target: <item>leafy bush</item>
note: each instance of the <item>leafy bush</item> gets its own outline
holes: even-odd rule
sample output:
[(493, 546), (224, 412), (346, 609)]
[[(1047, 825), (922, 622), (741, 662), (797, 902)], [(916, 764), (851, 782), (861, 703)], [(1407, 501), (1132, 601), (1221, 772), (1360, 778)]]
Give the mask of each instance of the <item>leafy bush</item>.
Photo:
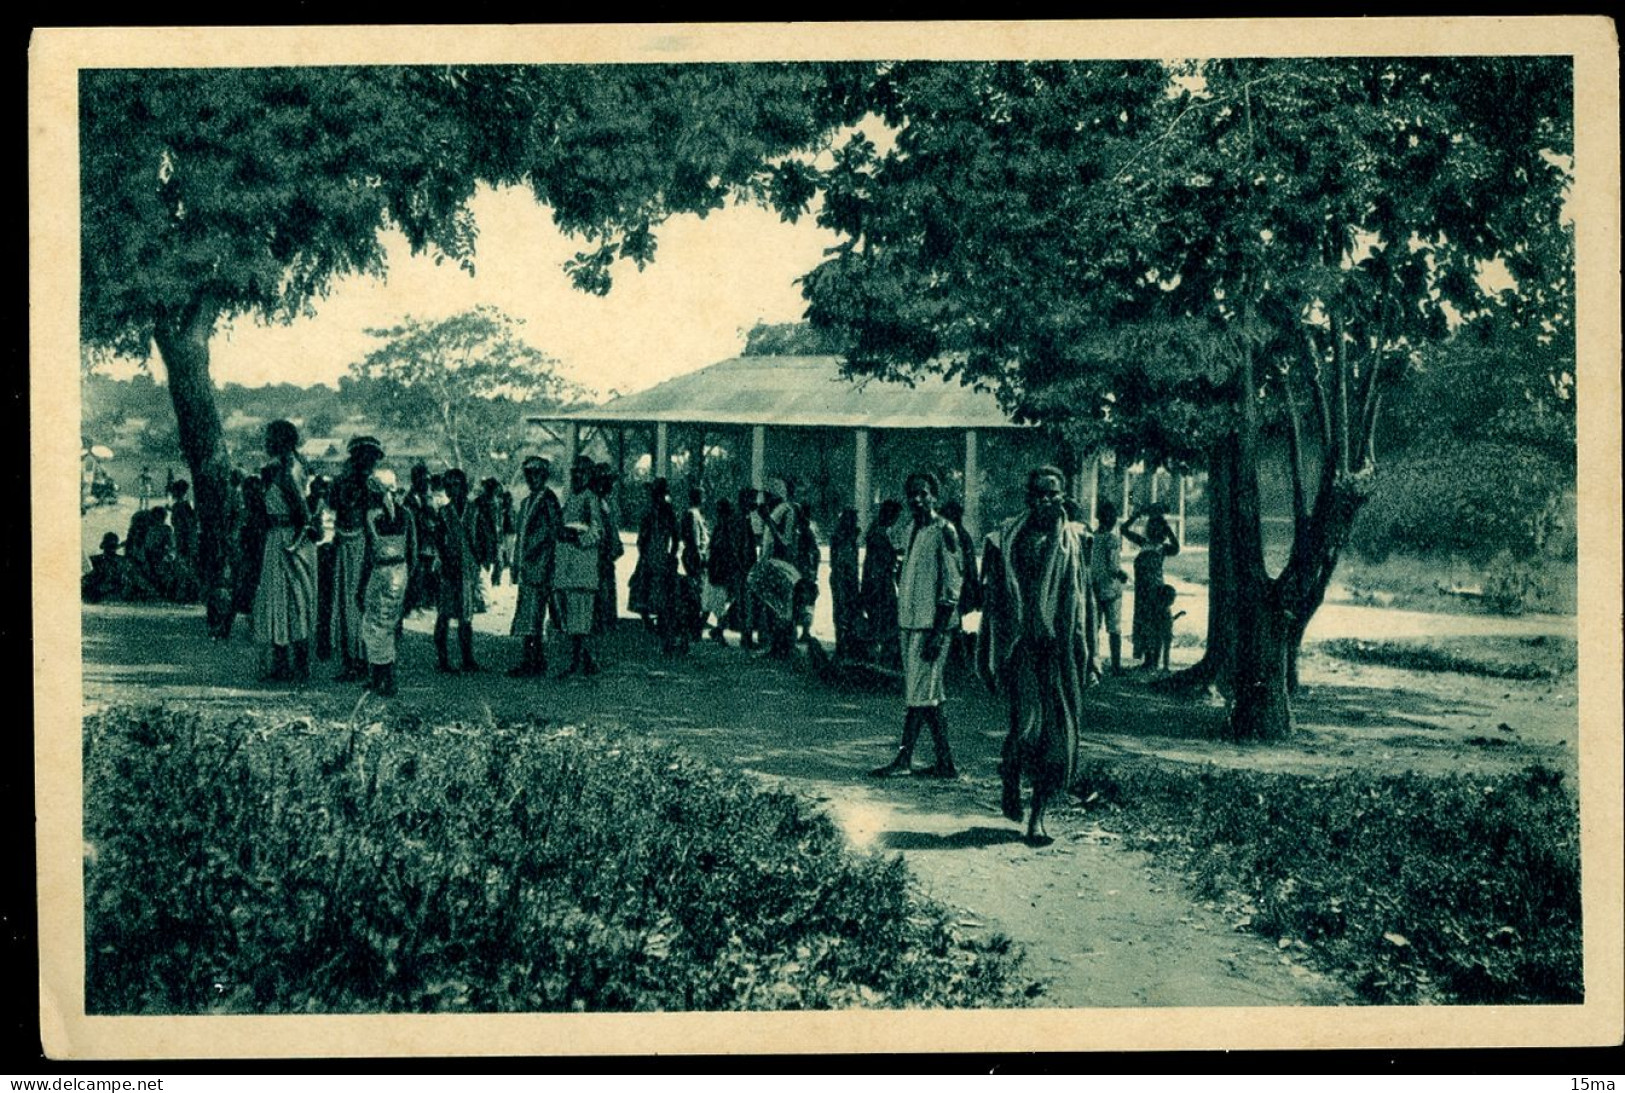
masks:
[(1195, 770), (1097, 760), (1082, 767), (1076, 789), (1132, 829), (1132, 843), (1164, 855), (1192, 874), (1200, 897), (1227, 902), (1241, 926), (1268, 937), (1303, 940), (1321, 966), (1345, 977), (1371, 1003), (1576, 1003), (1583, 1000), (1578, 813), (1558, 774), (1536, 765), (1517, 775), (1436, 778), (1348, 773), (1319, 778), (1206, 768)]
[(1339, 659), (1419, 671), (1450, 672), (1494, 678), (1525, 680), (1555, 679), (1575, 669), (1577, 650), (1573, 640), (1537, 636), (1532, 638), (1498, 638), (1480, 637), (1457, 641), (1413, 642), (1334, 639), (1319, 643), (1318, 648)]
[(763, 792), (738, 778), (621, 735), (523, 725), (487, 729), (270, 725), (170, 709), (115, 709), (87, 720), (85, 730), (87, 1008), (94, 1013), (533, 1011), (1018, 1005), (1029, 991), (1015, 976), (1020, 957), (1003, 938), (982, 944), (959, 938), (940, 909), (914, 896), (902, 859), (853, 856), (832, 824), (784, 792)]
[(1356, 522), (1350, 547), (1363, 558), (1380, 562), (1392, 553), (1461, 558), (1482, 566), (1503, 553), (1523, 562), (1538, 559), (1563, 542), (1565, 499), (1574, 482), (1574, 468), (1540, 450), (1508, 443), (1470, 442), (1445, 450), (1412, 453), (1378, 465), (1373, 495)]

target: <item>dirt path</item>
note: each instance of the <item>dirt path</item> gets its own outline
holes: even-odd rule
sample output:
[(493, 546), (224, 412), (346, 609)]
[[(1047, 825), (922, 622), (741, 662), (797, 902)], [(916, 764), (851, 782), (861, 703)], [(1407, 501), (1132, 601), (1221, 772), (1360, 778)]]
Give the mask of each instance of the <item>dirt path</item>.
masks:
[(925, 890), (953, 910), (960, 928), (985, 936), (997, 931), (1018, 940), (1028, 952), (1028, 972), (1047, 984), (1043, 1004), (1056, 1007), (1217, 1006), (1336, 1004), (1351, 996), (1266, 940), (1240, 931), (1215, 909), (1192, 904), (1176, 879), (1153, 866), (1148, 856), (1122, 848), (1119, 837), (1080, 815), (1061, 816), (1055, 845), (1035, 850), (1022, 843), (1019, 830), (987, 807), (992, 784), (909, 793), (925, 799), (900, 803), (893, 792), (849, 785), (838, 786), (826, 809), (858, 847), (902, 853)]
[[(1059, 1007), (1292, 1005), (1346, 1002), (1348, 993), (1305, 968), (1295, 946), (1247, 932), (1216, 908), (1195, 904), (1186, 888), (1077, 807), (1064, 810), (1051, 822), (1054, 846), (1033, 850), (997, 811), (997, 757), (1002, 735), (1002, 712), (975, 683), (951, 687), (950, 728), (964, 778), (950, 785), (919, 778), (875, 783), (862, 776), (894, 748), (901, 711), (891, 695), (832, 691), (805, 672), (704, 643), (685, 658), (662, 658), (635, 620), (626, 620), (603, 650), (607, 671), (593, 680), (511, 680), (499, 672), (515, 661), (516, 643), (505, 635), (513, 590), (497, 589), (490, 612), (477, 620), (479, 656), (492, 671), (465, 678), (435, 674), (426, 618), (412, 620), (401, 654), (401, 694), (389, 708), (434, 720), (477, 724), (530, 717), (568, 724), (608, 720), (789, 788), (820, 804), (858, 847), (904, 856), (926, 891), (950, 907), (966, 932), (1006, 934), (1027, 949), (1029, 972), (1048, 983), (1047, 1004)], [(1577, 720), (1573, 682), (1517, 683), (1350, 665), (1310, 653), (1302, 664), (1308, 691), (1297, 707), (1302, 732), (1288, 744), (1267, 748), (1229, 746), (1210, 738), (1223, 710), (1162, 699), (1132, 675), (1091, 691), (1086, 751), (1307, 772), (1358, 764), (1386, 770), (1514, 769), (1536, 760), (1572, 769)], [(86, 707), (120, 701), (177, 700), (263, 714), (347, 719), (357, 712), (358, 690), (325, 681), (333, 666), (317, 664), (319, 681), (296, 693), (253, 684), (253, 650), (242, 633), (226, 644), (204, 639), (198, 610), (116, 604), (83, 611)], [(369, 720), (384, 714), (378, 699), (368, 698), (356, 715)], [(1491, 725), (1499, 747), (1473, 746)]]

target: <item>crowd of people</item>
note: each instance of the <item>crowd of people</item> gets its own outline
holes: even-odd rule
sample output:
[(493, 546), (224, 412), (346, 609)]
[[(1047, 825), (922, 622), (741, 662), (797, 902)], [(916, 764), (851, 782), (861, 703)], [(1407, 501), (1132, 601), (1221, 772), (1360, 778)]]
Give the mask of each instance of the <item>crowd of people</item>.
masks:
[(190, 483), (184, 479), (172, 479), (167, 490), (168, 503), (148, 506), (149, 497), (143, 497), (132, 516), (122, 544), (116, 532), (107, 532), (100, 541), (98, 553), (90, 557), (90, 569), (82, 576), (82, 597), (85, 602), (126, 601), (166, 601), (178, 603), (197, 603), (200, 595), (198, 522), (195, 509), (189, 497)]
[[(569, 659), (559, 676), (598, 674), (595, 639), (618, 619), (615, 565), (623, 550), (611, 502), (619, 478), (611, 466), (580, 455), (569, 467), (567, 491), (554, 488), (551, 461), (533, 454), (520, 464), (527, 492), (518, 505), (495, 478), (485, 478), (476, 497), (462, 468), (434, 474), (418, 463), (403, 489), (374, 436), (352, 438), (343, 468), (330, 480), (309, 472), (293, 423), (275, 420), (266, 429), (267, 462), (257, 474), (230, 476), (227, 547), (206, 595), (211, 633), (228, 639), (237, 615), (249, 615), (264, 681), (308, 681), (312, 656), (339, 662), (336, 679), (395, 694), (397, 648), (406, 615), (432, 610), (437, 670), (449, 674), (479, 672), (472, 621), (506, 571), (518, 591), (510, 633), (522, 640), (510, 677), (546, 677), (552, 635), (567, 638)], [(1096, 631), (1105, 628), (1110, 672), (1122, 672), (1123, 541), (1135, 544), (1132, 651), (1145, 668), (1168, 667), (1175, 590), (1164, 580), (1164, 561), (1179, 551), (1179, 540), (1156, 504), (1119, 525), (1116, 506), (1102, 500), (1092, 529), (1066, 493), (1064, 473), (1046, 465), (1028, 475), (1025, 512), (987, 533), (978, 553), (957, 502), (941, 503), (941, 482), (928, 471), (907, 476), (904, 502), (884, 500), (865, 533), (853, 508), (841, 511), (829, 539), (827, 579), (835, 628), (834, 660), (880, 667), (901, 676), (905, 710), (899, 748), (873, 775), (957, 776), (944, 710), (946, 668), (975, 672), (1009, 703), (1009, 728), (1001, 759), (1004, 813), (1020, 821), (1022, 783), (1032, 784), (1027, 836), (1043, 841), (1047, 802), (1072, 776), (1084, 689), (1098, 677)], [(703, 489), (691, 486), (679, 513), (666, 478), (650, 481), (627, 603), (669, 655), (681, 656), (706, 639), (782, 659), (810, 637), (824, 557), (813, 515), (784, 477), (721, 499), (709, 513)], [(184, 479), (169, 486), (170, 504), (137, 511), (123, 546), (109, 532), (83, 581), (85, 600), (162, 598), (195, 603), (200, 596), (197, 519)], [(912, 754), (924, 733), (930, 737), (935, 763), (916, 771)], [(979, 632), (966, 632), (964, 618), (979, 611)]]

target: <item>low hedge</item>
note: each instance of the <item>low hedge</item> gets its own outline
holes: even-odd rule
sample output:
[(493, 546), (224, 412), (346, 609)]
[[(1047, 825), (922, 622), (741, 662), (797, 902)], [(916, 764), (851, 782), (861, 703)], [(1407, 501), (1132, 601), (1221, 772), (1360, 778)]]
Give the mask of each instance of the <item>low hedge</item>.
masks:
[(943, 909), (915, 895), (901, 859), (852, 854), (831, 822), (799, 801), (622, 734), (521, 725), (486, 728), (267, 724), (176, 709), (117, 709), (87, 719), (84, 732), (87, 1007), (90, 1013), (548, 1011), (698, 1010), (1020, 1005), (1037, 990), (1018, 977), (1019, 955), (1004, 938), (973, 942), (956, 934)]
[(1131, 833), (1131, 843), (1160, 855), (1191, 876), (1199, 896), (1226, 905), (1240, 929), (1305, 943), (1317, 964), (1349, 981), (1363, 999), (1375, 1003), (1576, 1003), (1583, 1000), (1578, 812), (1558, 773), (1536, 765), (1514, 775), (1432, 777), (1351, 772), (1317, 777), (1103, 760), (1084, 763), (1076, 786), (1091, 808), (1106, 810)]

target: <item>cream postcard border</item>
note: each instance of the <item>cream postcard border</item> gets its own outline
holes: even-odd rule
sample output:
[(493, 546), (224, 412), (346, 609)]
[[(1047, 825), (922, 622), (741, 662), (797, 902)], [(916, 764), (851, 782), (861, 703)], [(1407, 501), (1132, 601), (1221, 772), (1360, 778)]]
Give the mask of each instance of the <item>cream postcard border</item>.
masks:
[[(667, 24), (596, 26), (155, 28), (37, 29), (29, 57), (29, 133), (34, 665), (41, 1032), (48, 1055), (64, 1059), (619, 1054), (745, 1052), (756, 1053), (1570, 1046), (1619, 1043), (1625, 1026), (1622, 924), (1620, 337), (1618, 44), (1613, 23), (1601, 17), (1457, 18), (1405, 19), (891, 23)], [(1574, 57), (1579, 348), (1580, 748), (1586, 1003), (1575, 1007), (1392, 1007), (684, 1014), (317, 1017), (87, 1017), (84, 1012), (82, 828), (78, 476), (79, 397), (77, 72), (86, 67), (175, 67), (352, 63), (574, 63), (919, 58), (940, 59), (1465, 54), (1566, 54)]]

